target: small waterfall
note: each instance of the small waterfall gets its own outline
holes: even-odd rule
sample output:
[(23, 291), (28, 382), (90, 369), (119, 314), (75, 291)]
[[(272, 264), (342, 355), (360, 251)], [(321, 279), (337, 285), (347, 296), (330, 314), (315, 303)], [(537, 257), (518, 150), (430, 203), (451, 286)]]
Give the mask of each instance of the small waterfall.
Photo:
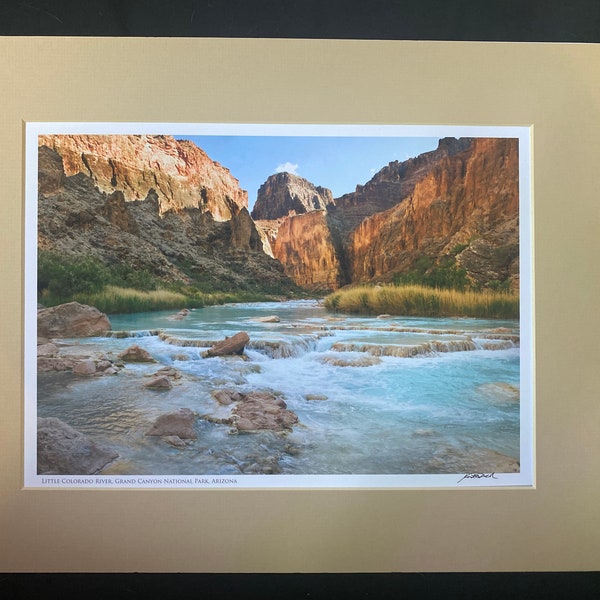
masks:
[(109, 338), (121, 339), (128, 338), (137, 338), (159, 336), (163, 330), (159, 329), (152, 329), (154, 330), (120, 331), (106, 331), (106, 337)]
[[(392, 345), (349, 343), (339, 342), (332, 345), (332, 350), (338, 352), (365, 352), (375, 356), (389, 356), (403, 358), (408, 358), (418, 356), (431, 355), (437, 353), (460, 352), (477, 350), (480, 347), (471, 339), (459, 340), (444, 341), (434, 340), (423, 344), (399, 346), (400, 345)], [(502, 349), (500, 348), (489, 348), (492, 349)]]
[(290, 358), (295, 358), (317, 349), (317, 343), (322, 338), (330, 335), (323, 332), (304, 336), (288, 341), (268, 341), (260, 340), (250, 341), (247, 347), (255, 350), (273, 359)]

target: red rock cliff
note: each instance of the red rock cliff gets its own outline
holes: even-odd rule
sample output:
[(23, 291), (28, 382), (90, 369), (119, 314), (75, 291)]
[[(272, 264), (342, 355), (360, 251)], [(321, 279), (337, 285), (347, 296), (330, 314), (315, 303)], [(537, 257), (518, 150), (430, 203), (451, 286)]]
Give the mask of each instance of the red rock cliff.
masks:
[(351, 233), (348, 248), (348, 270), (351, 281), (386, 280), (394, 274), (408, 271), (420, 257), (426, 256), (435, 261), (444, 256), (455, 255), (457, 264), (466, 269), (468, 277), (475, 283), (484, 285), (494, 281), (510, 280), (513, 287), (518, 287), (518, 141), (514, 139), (475, 139), (463, 151), (442, 158), (431, 168), (426, 176), (415, 184), (412, 194), (396, 206), (367, 218)]
[(335, 244), (328, 224), (326, 211), (313, 211), (301, 215), (291, 216), (284, 219), (279, 227), (275, 241), (272, 245), (274, 257), (283, 264), (285, 273), (300, 286), (306, 288), (314, 290), (329, 290), (338, 288), (342, 283), (341, 268)]
[(179, 141), (169, 136), (137, 135), (44, 135), (39, 137), (38, 144), (55, 150), (63, 158), (64, 170), (67, 176), (83, 173), (91, 178), (100, 191), (107, 193), (122, 191), (126, 201), (145, 199), (151, 190), (155, 192), (159, 205), (159, 214), (187, 208), (197, 208), (211, 213), (216, 221), (227, 221), (242, 208), (248, 206), (247, 192), (241, 189), (238, 182), (227, 169), (209, 158), (207, 154), (190, 141)]

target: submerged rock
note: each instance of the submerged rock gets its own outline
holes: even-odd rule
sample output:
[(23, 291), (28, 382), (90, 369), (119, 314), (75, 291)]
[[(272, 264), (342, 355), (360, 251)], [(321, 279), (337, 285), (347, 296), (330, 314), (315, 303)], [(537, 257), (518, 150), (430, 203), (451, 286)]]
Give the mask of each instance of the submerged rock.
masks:
[(304, 396), (306, 400), (311, 401), (324, 401), (328, 399), (329, 398), (325, 395), (313, 394), (308, 394)]
[(273, 315), (270, 316), (258, 317), (251, 319), (256, 322), (269, 323), (278, 323), (282, 320), (278, 317), (279, 316)]
[(343, 367), (366, 367), (378, 364), (382, 361), (378, 356), (363, 356), (354, 358), (352, 357), (349, 358), (329, 355), (326, 355), (320, 358), (321, 362), (334, 366)]
[(173, 387), (171, 382), (167, 376), (159, 376), (152, 379), (143, 386), (150, 389), (161, 390), (168, 390)]
[(520, 391), (518, 387), (504, 382), (494, 382), (480, 385), (477, 389), (485, 398), (494, 402), (509, 403), (518, 403), (520, 400)]
[(113, 328), (106, 314), (100, 312), (97, 308), (75, 302), (70, 302), (53, 307), (39, 309), (37, 313), (37, 335), (42, 339), (76, 337), (88, 337), (102, 335)]
[(120, 456), (115, 451), (100, 446), (64, 422), (54, 417), (38, 418), (37, 443), (37, 466), (39, 474), (56, 474), (85, 475), (97, 473), (104, 467)]
[(234, 390), (226, 389), (218, 390), (211, 392), (213, 397), (219, 404), (224, 405), (229, 405), (242, 399), (242, 395), (238, 392)]
[(194, 414), (190, 409), (184, 408), (180, 408), (178, 411), (164, 414), (158, 417), (150, 429), (146, 434), (148, 436), (176, 436), (182, 439), (196, 439), (197, 435), (194, 429), (194, 425), (196, 418)]

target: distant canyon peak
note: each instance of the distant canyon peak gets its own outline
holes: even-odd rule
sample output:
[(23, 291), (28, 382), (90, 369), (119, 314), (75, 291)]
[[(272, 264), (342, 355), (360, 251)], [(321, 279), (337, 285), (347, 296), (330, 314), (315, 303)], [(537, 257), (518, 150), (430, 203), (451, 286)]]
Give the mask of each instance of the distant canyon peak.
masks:
[(333, 203), (333, 196), (331, 190), (314, 184), (299, 176), (288, 172), (282, 172), (270, 176), (258, 190), (256, 202), (251, 214), (254, 220), (273, 220), (288, 216), (306, 213), (317, 210), (324, 210)]

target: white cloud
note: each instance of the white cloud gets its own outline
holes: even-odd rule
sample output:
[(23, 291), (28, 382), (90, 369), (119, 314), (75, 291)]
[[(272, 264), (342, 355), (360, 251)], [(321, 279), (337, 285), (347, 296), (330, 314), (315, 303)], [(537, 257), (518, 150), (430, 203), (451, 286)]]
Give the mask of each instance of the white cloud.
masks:
[(292, 174), (297, 175), (298, 164), (293, 164), (289, 162), (287, 162), (278, 165), (275, 170), (276, 173), (287, 172)]

